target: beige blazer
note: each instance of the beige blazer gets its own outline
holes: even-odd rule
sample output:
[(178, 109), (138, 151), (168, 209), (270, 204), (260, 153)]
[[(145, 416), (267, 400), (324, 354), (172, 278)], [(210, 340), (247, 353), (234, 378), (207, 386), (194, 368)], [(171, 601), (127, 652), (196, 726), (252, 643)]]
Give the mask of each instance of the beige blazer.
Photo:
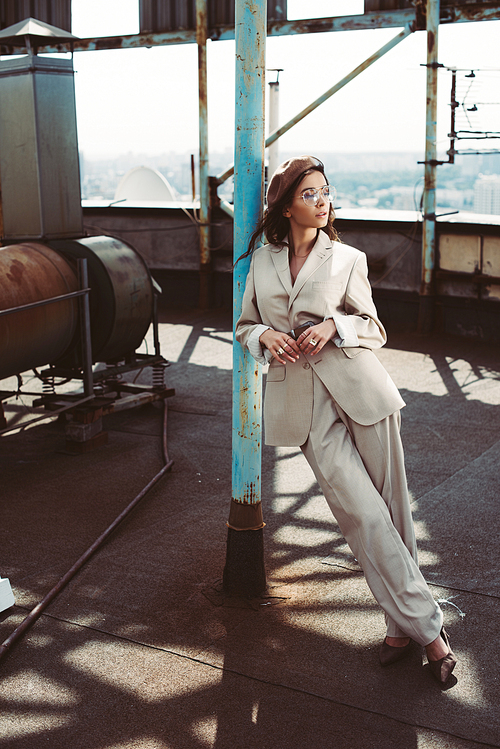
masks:
[(306, 441), (311, 427), (313, 403), (313, 372), (317, 374), (340, 407), (356, 422), (363, 425), (374, 424), (405, 405), (394, 383), (372, 350), (381, 347), (386, 341), (386, 333), (378, 317), (371, 295), (365, 254), (345, 244), (331, 241), (321, 230), (315, 245), (292, 286), (287, 248), (280, 249), (272, 245), (263, 246), (254, 252), (245, 288), (241, 315), (236, 326), (236, 339), (245, 347), (252, 332), (258, 325), (263, 324), (276, 330), (286, 332), (309, 320), (318, 323), (326, 317), (348, 316), (357, 334), (359, 346), (339, 348), (333, 341), (328, 343), (317, 357), (302, 355), (297, 362), (284, 365), (272, 358), (267, 376), (264, 404), (265, 442), (270, 445), (299, 446)]

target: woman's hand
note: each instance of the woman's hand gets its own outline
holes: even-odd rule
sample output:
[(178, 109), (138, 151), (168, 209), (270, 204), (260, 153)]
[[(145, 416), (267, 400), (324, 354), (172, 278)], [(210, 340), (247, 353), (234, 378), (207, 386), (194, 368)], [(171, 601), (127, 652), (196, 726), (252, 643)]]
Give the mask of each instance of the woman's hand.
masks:
[(285, 365), (287, 361), (293, 363), (299, 358), (299, 348), (296, 341), (286, 333), (279, 332), (268, 328), (259, 338), (260, 343), (268, 349), (276, 360)]
[(302, 353), (313, 356), (319, 353), (327, 342), (331, 340), (336, 332), (336, 326), (333, 319), (328, 319), (318, 324), (310, 327), (300, 335), (297, 342)]

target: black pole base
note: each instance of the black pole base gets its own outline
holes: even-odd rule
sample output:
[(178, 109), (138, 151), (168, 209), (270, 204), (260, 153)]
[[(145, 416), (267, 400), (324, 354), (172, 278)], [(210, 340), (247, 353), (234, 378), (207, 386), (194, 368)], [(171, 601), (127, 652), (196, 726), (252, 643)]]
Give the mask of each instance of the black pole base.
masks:
[(255, 530), (237, 531), (228, 527), (226, 562), (223, 574), (223, 592), (227, 595), (252, 598), (262, 595), (267, 587), (264, 563), (264, 550), (263, 529)]

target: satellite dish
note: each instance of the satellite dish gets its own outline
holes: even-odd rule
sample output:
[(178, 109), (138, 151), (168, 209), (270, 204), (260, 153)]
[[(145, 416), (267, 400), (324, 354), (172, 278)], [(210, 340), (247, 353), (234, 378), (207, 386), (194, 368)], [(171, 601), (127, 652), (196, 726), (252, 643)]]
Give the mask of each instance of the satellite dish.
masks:
[(145, 201), (156, 201), (169, 202), (178, 200), (172, 187), (164, 176), (158, 171), (150, 167), (140, 166), (128, 171), (121, 180), (116, 189), (114, 197), (114, 201), (132, 200)]

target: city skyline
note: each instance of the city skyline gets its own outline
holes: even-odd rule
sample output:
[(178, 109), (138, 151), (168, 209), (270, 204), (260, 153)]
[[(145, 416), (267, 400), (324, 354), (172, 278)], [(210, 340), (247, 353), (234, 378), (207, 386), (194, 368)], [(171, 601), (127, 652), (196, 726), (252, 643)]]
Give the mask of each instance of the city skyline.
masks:
[[(322, 153), (318, 155), (323, 159), (327, 176), (337, 191), (336, 208), (371, 208), (418, 211), (423, 188), (423, 167), (418, 162), (418, 155), (412, 152), (350, 153)], [(149, 156), (131, 153), (96, 161), (88, 160), (82, 155), (81, 164), (83, 200), (112, 202), (123, 197), (115, 192), (124, 174), (135, 172), (138, 166), (156, 170), (168, 181), (178, 199), (192, 201), (191, 155), (171, 152)], [(437, 181), (437, 200), (440, 212), (448, 209), (480, 213), (498, 213), (498, 198), (493, 196), (500, 195), (500, 154), (458, 156), (455, 165), (446, 164), (438, 168)], [(232, 155), (230, 150), (220, 153), (211, 153), (210, 174), (217, 174), (223, 172)], [(219, 198), (232, 201), (232, 179), (219, 188)], [(283, 158), (291, 157), (293, 153), (283, 151)], [(491, 195), (484, 201), (479, 195)]]

